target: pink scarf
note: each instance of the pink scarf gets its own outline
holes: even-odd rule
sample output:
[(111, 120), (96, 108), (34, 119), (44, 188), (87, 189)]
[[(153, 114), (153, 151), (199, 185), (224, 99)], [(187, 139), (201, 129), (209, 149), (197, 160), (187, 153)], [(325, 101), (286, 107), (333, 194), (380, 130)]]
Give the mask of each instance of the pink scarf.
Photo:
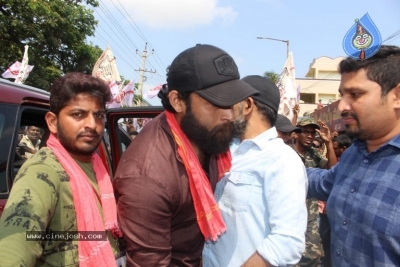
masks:
[[(226, 231), (226, 227), (220, 212), (219, 207), (215, 200), (210, 183), (206, 175), (190, 142), (186, 136), (182, 131), (174, 116), (171, 112), (165, 111), (166, 117), (175, 141), (178, 147), (178, 153), (182, 159), (189, 178), (189, 185), (193, 201), (199, 227), (205, 239), (216, 241), (221, 234)], [(231, 167), (231, 155), (229, 151), (217, 156), (218, 178), (222, 178), (225, 172), (229, 171)]]
[[(115, 235), (121, 238), (122, 234), (117, 224), (116, 205), (110, 178), (99, 156), (95, 153), (92, 154), (92, 163), (100, 193), (101, 204), (103, 209), (104, 225), (101, 218), (96, 201), (97, 197), (88, 177), (78, 164), (74, 160), (61, 144), (54, 134), (50, 134), (47, 145), (56, 156), (70, 178), (70, 182), (76, 214), (77, 226), (78, 231), (101, 231), (110, 230)], [(116, 265), (115, 258), (113, 254), (111, 246), (108, 240), (102, 241), (84, 241), (78, 240), (79, 267), (108, 267)]]

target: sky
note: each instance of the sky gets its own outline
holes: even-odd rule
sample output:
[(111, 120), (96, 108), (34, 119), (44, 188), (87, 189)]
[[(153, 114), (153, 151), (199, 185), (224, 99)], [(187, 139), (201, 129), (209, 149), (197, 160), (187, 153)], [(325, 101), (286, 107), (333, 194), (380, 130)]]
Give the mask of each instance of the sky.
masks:
[[(156, 86), (166, 82), (166, 70), (176, 56), (183, 51), (199, 43), (217, 46), (230, 54), (238, 66), (241, 77), (249, 75), (262, 75), (266, 71), (281, 72), (286, 59), (287, 42), (258, 39), (256, 37), (265, 37), (289, 41), (289, 49), (293, 54), (296, 74), (296, 78), (304, 78), (313, 59), (323, 56), (334, 58), (346, 55), (342, 47), (343, 38), (356, 19), (368, 12), (381, 34), (383, 40), (396, 33), (400, 33), (400, 0), (394, 0), (323, 0), (170, 0), (98, 0), (101, 6), (94, 8), (94, 15), (98, 23), (94, 36), (87, 39), (104, 50), (109, 44), (114, 54), (119, 72), (126, 79), (139, 81), (139, 70), (141, 66), (143, 52), (147, 42), (147, 55), (145, 69), (152, 72), (145, 72), (146, 80), (143, 85), (143, 93)], [(400, 34), (383, 44), (400, 46)], [(157, 97), (147, 100), (155, 106), (160, 103)]]

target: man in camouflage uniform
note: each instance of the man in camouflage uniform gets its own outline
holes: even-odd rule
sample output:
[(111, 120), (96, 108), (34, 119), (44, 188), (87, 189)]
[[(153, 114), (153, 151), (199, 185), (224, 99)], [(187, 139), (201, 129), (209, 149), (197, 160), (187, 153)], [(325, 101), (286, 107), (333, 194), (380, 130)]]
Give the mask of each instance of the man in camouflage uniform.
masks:
[[(295, 144), (291, 146), (298, 154), (301, 158), (306, 168), (307, 167), (329, 168), (336, 164), (337, 160), (334, 151), (330, 135), (329, 129), (322, 121), (316, 122), (312, 117), (304, 117), (297, 123), (297, 127), (301, 128), (302, 132), (298, 134)], [(318, 208), (318, 200), (314, 198), (306, 200), (308, 212), (308, 221), (306, 235), (306, 248), (300, 261), (296, 266), (303, 266), (312, 267), (319, 266), (321, 257), (325, 256), (324, 254), (318, 228), (318, 219), (319, 215)], [(328, 158), (323, 157), (317, 148), (312, 147), (315, 136), (318, 131), (327, 148), (327, 154)], [(322, 128), (321, 131), (320, 124)]]

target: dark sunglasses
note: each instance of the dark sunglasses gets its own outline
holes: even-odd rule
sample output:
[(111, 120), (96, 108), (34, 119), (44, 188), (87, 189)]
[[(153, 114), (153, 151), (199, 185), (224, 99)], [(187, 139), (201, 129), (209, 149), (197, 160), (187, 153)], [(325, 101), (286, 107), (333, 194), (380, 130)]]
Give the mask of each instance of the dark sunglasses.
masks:
[(315, 148), (320, 148), (319, 144), (318, 146), (314, 144), (312, 146)]

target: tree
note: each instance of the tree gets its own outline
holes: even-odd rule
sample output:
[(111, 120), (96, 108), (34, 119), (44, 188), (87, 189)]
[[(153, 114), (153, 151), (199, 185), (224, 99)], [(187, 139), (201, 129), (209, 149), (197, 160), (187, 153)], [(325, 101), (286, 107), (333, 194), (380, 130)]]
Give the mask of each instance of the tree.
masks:
[(0, 52), (0, 71), (4, 72), (14, 61), (21, 61), (25, 45), (29, 45), (28, 55), (29, 59), (29, 65), (35, 65), (26, 83), (39, 88), (47, 89), (53, 80), (65, 73), (75, 71), (87, 73), (91, 73), (92, 68), (102, 51), (98, 46), (85, 43), (86, 38), (93, 35), (97, 23), (89, 6), (98, 7), (98, 0), (0, 0), (0, 41), (2, 48)]
[(280, 75), (272, 71), (267, 71), (265, 72), (264, 73), (264, 77), (270, 80), (274, 83), (276, 84), (279, 80)]

